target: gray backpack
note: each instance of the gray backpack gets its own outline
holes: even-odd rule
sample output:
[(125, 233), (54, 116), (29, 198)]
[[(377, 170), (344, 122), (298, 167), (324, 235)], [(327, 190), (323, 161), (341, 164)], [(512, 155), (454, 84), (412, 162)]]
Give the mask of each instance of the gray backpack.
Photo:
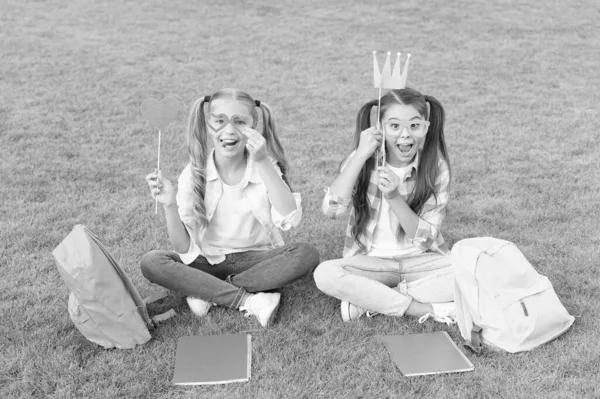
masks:
[(493, 350), (503, 350), (513, 353), (531, 350), (565, 333), (574, 322), (574, 317), (569, 314), (558, 298), (549, 279), (537, 272), (517, 247), (511, 242), (489, 237), (478, 237), (459, 241), (452, 248), (451, 257), (455, 278), (455, 297), (458, 325), (467, 346), (478, 353), (484, 346)]
[(142, 299), (126, 274), (100, 241), (98, 237), (83, 225), (76, 225), (68, 236), (55, 249), (53, 253), (59, 273), (71, 291), (68, 303), (69, 314), (77, 329), (89, 340), (106, 348), (115, 348), (128, 349), (147, 342), (151, 339), (150, 331), (154, 329), (155, 323), (167, 319), (176, 313), (172, 310), (151, 319), (148, 314), (146, 304), (163, 298), (167, 295), (166, 291), (159, 292), (144, 300)]

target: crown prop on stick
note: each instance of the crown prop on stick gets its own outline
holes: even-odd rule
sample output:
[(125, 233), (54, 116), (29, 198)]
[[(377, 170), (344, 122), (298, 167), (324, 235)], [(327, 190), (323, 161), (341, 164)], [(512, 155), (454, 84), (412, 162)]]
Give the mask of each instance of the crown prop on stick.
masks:
[(379, 89), (377, 116), (377, 129), (382, 131), (383, 135), (381, 153), (382, 151), (382, 162), (381, 166), (385, 166), (385, 131), (381, 127), (380, 113), (382, 88), (389, 89), (403, 89), (406, 85), (408, 70), (411, 54), (408, 54), (401, 74), (400, 69), (400, 59), (401, 53), (397, 52), (396, 60), (392, 71), (390, 59), (391, 52), (387, 52), (387, 56), (382, 70), (380, 71), (377, 59), (377, 51), (373, 51), (374, 81), (374, 87)]

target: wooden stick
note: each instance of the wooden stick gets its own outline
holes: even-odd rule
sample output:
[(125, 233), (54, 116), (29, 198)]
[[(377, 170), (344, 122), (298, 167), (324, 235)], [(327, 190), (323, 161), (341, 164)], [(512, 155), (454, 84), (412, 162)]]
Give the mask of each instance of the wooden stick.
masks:
[[(158, 146), (157, 165), (157, 170), (160, 171), (160, 157), (161, 137), (161, 130), (159, 130), (158, 139)], [(156, 196), (155, 198), (155, 214), (159, 213), (158, 212), (158, 200)]]
[(383, 128), (382, 130), (381, 127), (380, 116), (381, 98), (381, 94), (382, 90), (381, 86), (379, 87), (378, 104), (377, 129), (379, 132), (380, 128), (382, 132), (382, 145), (381, 149), (382, 153), (382, 168), (385, 164), (386, 157), (385, 150), (385, 132)]

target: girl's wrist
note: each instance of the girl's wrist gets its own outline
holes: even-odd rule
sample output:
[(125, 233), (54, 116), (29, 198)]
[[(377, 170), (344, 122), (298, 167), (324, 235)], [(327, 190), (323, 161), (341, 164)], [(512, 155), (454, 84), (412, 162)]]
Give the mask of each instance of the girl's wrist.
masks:
[(374, 154), (370, 153), (359, 153), (357, 152), (356, 156), (359, 161), (363, 164)]
[(268, 157), (268, 156), (265, 155), (265, 156), (259, 159), (256, 159), (255, 157), (255, 163), (259, 166), (264, 166), (268, 164), (272, 164), (271, 163)]
[(176, 201), (174, 201), (172, 202), (163, 204), (163, 208), (166, 210), (176, 210), (178, 209)]
[(386, 200), (391, 200), (396, 198), (399, 197), (401, 198), (397, 189), (393, 191), (388, 193), (384, 193), (384, 198), (385, 196)]

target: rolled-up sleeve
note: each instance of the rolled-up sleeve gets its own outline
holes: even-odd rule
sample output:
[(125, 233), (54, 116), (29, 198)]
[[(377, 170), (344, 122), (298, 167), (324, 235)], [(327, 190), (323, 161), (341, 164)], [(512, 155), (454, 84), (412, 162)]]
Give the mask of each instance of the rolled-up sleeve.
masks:
[[(299, 225), (302, 218), (301, 194), (299, 193), (291, 192), (294, 198), (295, 204), (295, 209), (286, 215), (283, 215), (276, 210), (274, 206), (271, 205), (271, 217), (273, 222), (275, 226), (281, 230), (286, 231)], [(275, 159), (271, 159), (272, 163), (280, 177), (283, 181), (283, 174), (280, 168)]]
[(411, 240), (414, 245), (425, 251), (430, 249), (435, 246), (440, 230), (446, 214), (446, 208), (448, 200), (448, 189), (450, 178), (449, 171), (446, 162), (440, 161), (439, 165), (440, 171), (435, 184), (435, 189), (437, 196), (433, 195), (428, 198), (424, 205), (422, 210), (419, 215), (419, 221), (415, 235)]
[(192, 226), (194, 225), (193, 200), (193, 188), (191, 166), (189, 163), (184, 169), (179, 177), (176, 197), (176, 201), (178, 208), (178, 212), (181, 220), (190, 237), (190, 242), (188, 250), (186, 253), (178, 253), (183, 263), (188, 264), (192, 263), (200, 253), (199, 247), (196, 244), (194, 239), (195, 235)]
[(178, 211), (181, 221), (187, 226), (191, 226), (194, 224), (193, 201), (193, 186), (192, 179), (191, 166), (189, 163), (184, 169), (179, 177), (176, 198), (176, 202), (178, 207)]
[(301, 196), (300, 193), (292, 193), (297, 208), (286, 215), (282, 215), (276, 210), (274, 206), (271, 206), (271, 215), (274, 225), (285, 232), (293, 227), (297, 227), (300, 223), (302, 216)]
[[(335, 219), (344, 215), (348, 210), (351, 203), (351, 198), (344, 198), (337, 195), (331, 192), (330, 187), (324, 188), (325, 195), (322, 202), (322, 211), (328, 218)], [(353, 151), (346, 159), (342, 164), (340, 168), (340, 173), (344, 170), (347, 165), (354, 155), (356, 151)]]
[(343, 198), (331, 192), (329, 187), (324, 189), (325, 195), (322, 204), (322, 210), (325, 215), (330, 218), (335, 219), (345, 214), (349, 208), (351, 202), (351, 198)]

